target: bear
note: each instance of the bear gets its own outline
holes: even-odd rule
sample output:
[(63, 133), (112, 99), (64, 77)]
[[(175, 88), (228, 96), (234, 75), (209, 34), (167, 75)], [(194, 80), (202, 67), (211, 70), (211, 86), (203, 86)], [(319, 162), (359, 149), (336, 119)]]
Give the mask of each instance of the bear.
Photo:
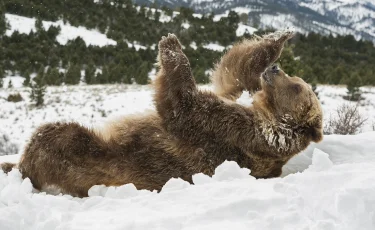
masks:
[[(319, 142), (322, 138), (322, 113), (319, 102), (309, 85), (299, 78), (287, 76), (277, 65), (272, 65), (260, 74), (260, 90), (254, 94), (253, 106), (245, 107), (226, 100), (212, 92), (199, 90), (193, 77), (189, 61), (183, 52), (181, 44), (175, 35), (170, 34), (159, 42), (158, 62), (160, 67), (154, 84), (155, 90), (154, 100), (156, 111), (123, 118), (109, 122), (104, 130), (92, 130), (73, 122), (69, 123), (56, 122), (43, 125), (37, 129), (31, 138), (18, 164), (13, 166), (18, 167), (23, 177), (28, 177), (35, 188), (44, 191), (54, 188), (59, 192), (80, 197), (88, 196), (89, 189), (94, 185), (118, 186), (132, 182), (137, 189), (143, 189), (160, 191), (165, 183), (172, 178), (181, 178), (192, 183), (192, 176), (197, 173), (204, 173), (210, 176), (214, 174), (215, 168), (226, 160), (238, 162), (239, 166), (251, 169), (251, 175), (257, 178), (270, 178), (280, 176), (284, 164), (292, 157), (307, 147), (312, 142)], [(11, 165), (6, 163), (2, 165), (3, 171), (9, 171)]]

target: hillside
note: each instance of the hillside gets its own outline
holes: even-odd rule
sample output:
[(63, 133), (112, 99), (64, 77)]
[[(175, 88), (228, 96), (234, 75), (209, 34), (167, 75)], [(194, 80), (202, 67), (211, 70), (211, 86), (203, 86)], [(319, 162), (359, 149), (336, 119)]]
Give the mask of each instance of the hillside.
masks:
[[(90, 84), (123, 83), (149, 84), (148, 74), (153, 70), (157, 52), (157, 43), (162, 35), (173, 32), (179, 37), (191, 62), (194, 75), (198, 83), (208, 83), (210, 70), (224, 52), (236, 42), (244, 38), (250, 38), (253, 33), (260, 34), (265, 32), (261, 29), (257, 29), (247, 25), (242, 16), (232, 11), (222, 15), (207, 15), (197, 14), (187, 8), (180, 8), (178, 12), (165, 8), (149, 8), (134, 5), (130, 0), (113, 1), (105, 0), (95, 1), (87, 0), (79, 1), (67, 0), (63, 3), (59, 1), (15, 0), (5, 0), (0, 5), (0, 31), (1, 37), (0, 78), (7, 76), (16, 76), (25, 78), (27, 84), (31, 78), (38, 74), (44, 77), (47, 85), (76, 84), (83, 82)], [(327, 36), (311, 33), (307, 35), (298, 35), (289, 44), (280, 60), (283, 69), (291, 75), (297, 75), (309, 82), (336, 84), (345, 84), (352, 79), (357, 79), (358, 85), (374, 85), (375, 62), (375, 49), (372, 42), (362, 40), (356, 41), (353, 36)], [(284, 20), (284, 24), (279, 25), (276, 29), (282, 29), (288, 26), (289, 20)], [(2, 87), (9, 87), (6, 83)]]
[(200, 13), (208, 13), (213, 12), (216, 14), (227, 14), (231, 9), (240, 14), (244, 14), (243, 17), (248, 18), (249, 23), (264, 28), (278, 28), (281, 26), (295, 26), (300, 33), (314, 32), (327, 35), (331, 34), (336, 35), (354, 35), (356, 39), (362, 39), (375, 41), (375, 6), (373, 1), (369, 0), (276, 0), (238, 0), (220, 1), (198, 0), (188, 0), (184, 1), (172, 0), (135, 0), (136, 3), (150, 5), (154, 2), (159, 5), (174, 8), (182, 6), (191, 8)]

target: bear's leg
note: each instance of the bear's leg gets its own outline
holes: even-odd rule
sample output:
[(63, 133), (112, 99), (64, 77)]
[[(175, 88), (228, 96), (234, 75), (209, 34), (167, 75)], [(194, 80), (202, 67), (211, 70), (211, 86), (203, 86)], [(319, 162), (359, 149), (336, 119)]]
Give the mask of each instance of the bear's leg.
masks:
[(181, 49), (181, 46), (174, 35), (170, 35), (166, 38), (164, 37), (159, 43), (159, 57), (160, 69), (155, 84), (155, 103), (158, 113), (162, 119), (162, 124), (166, 130), (181, 139), (195, 144), (199, 143), (206, 144), (208, 136), (212, 136), (218, 141), (223, 141), (231, 143), (244, 145), (244, 142), (248, 142), (249, 133), (253, 133), (253, 127), (252, 114), (245, 108), (239, 105), (225, 103), (216, 95), (210, 92), (200, 91), (197, 88), (191, 72), (189, 61)]
[(90, 187), (96, 184), (103, 184), (111, 178), (104, 173), (100, 172), (108, 150), (106, 144), (90, 130), (76, 123), (50, 123), (42, 126), (35, 132), (26, 148), (24, 153), (18, 166), (24, 178), (29, 177), (35, 188), (41, 190), (52, 187), (57, 188), (62, 192), (78, 196), (87, 196), (87, 192)]
[(214, 90), (217, 95), (232, 100), (236, 100), (242, 93), (244, 89), (253, 92), (260, 90), (260, 77), (263, 72), (280, 57), (285, 42), (293, 36), (293, 32), (289, 31), (282, 31), (269, 34), (257, 39), (251, 40), (245, 40), (242, 42), (237, 44), (222, 57), (220, 63), (216, 66), (212, 76), (212, 81), (214, 85)]
[(159, 52), (158, 56), (160, 68), (158, 75), (155, 81), (155, 100), (157, 111), (164, 121), (169, 120), (176, 115), (177, 107), (181, 108), (183, 106), (187, 109), (192, 101), (192, 97), (197, 94), (198, 90), (196, 86), (195, 81), (192, 75), (189, 60), (183, 52), (180, 43), (175, 35), (169, 34), (167, 38), (163, 36), (159, 44)]

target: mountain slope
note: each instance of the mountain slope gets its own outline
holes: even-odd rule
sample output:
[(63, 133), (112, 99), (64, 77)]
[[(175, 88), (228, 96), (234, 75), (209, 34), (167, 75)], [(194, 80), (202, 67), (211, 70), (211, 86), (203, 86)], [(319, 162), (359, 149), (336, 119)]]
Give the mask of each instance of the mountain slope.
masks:
[[(181, 6), (193, 8), (197, 13), (211, 13), (220, 14), (227, 13), (230, 9), (240, 13), (244, 13), (249, 15), (249, 23), (265, 28), (284, 28), (290, 26), (296, 27), (298, 31), (303, 33), (310, 32), (317, 32), (323, 34), (335, 34), (345, 35), (352, 34), (358, 39), (363, 39), (375, 41), (375, 4), (368, 0), (362, 0), (358, 1), (354, 0), (239, 0), (223, 1), (201, 0), (186, 0), (182, 1), (174, 0), (156, 0), (157, 4), (175, 8)], [(150, 4), (151, 0), (134, 0), (138, 4)]]

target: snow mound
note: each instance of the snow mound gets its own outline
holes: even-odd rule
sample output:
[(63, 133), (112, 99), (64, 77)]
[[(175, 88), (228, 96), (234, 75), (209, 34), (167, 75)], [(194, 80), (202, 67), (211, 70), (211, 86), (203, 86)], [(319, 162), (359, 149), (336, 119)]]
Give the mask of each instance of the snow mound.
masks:
[(232, 161), (225, 161), (215, 169), (215, 173), (212, 178), (217, 181), (225, 181), (239, 179), (244, 179), (251, 178), (250, 174), (250, 170), (246, 168), (240, 168), (236, 162)]
[[(347, 147), (351, 144), (374, 138), (375, 132), (352, 136), (327, 136), (319, 148), (327, 152), (314, 148), (303, 153), (306, 166), (300, 173), (290, 174), (283, 178), (263, 179), (257, 180), (249, 175), (250, 170), (241, 168), (234, 162), (228, 161), (216, 168), (213, 178), (200, 173), (193, 176), (194, 186), (185, 181), (174, 178), (168, 181), (160, 193), (143, 190), (137, 190), (133, 184), (129, 184), (117, 187), (94, 186), (90, 189), (88, 198), (77, 198), (67, 195), (54, 196), (33, 191), (30, 180), (23, 180), (19, 171), (15, 168), (7, 175), (0, 171), (0, 225), (2, 230), (25, 229), (104, 229), (143, 229), (250, 229), (321, 229), (357, 229), (372, 230), (375, 226), (375, 160), (372, 156), (375, 143), (369, 142), (354, 154), (347, 151), (327, 151), (325, 146), (330, 146), (336, 140), (336, 146), (345, 143)], [(4, 161), (6, 157), (0, 157), (0, 161)], [(335, 155), (347, 156), (339, 158)]]
[(163, 186), (162, 191), (163, 192), (175, 191), (184, 189), (190, 186), (190, 184), (189, 183), (185, 181), (180, 178), (172, 178)]
[[(80, 36), (84, 40), (87, 46), (91, 45), (96, 46), (117, 45), (117, 42), (111, 39), (107, 38), (107, 36), (95, 30), (89, 30), (82, 26), (76, 27), (66, 24), (61, 20), (55, 22), (47, 21), (43, 21), (43, 26), (47, 31), (50, 26), (60, 26), (61, 30), (60, 34), (55, 38), (61, 45), (65, 45), (69, 40), (73, 40)], [(6, 36), (11, 36), (15, 30), (21, 33), (29, 34), (31, 31), (36, 32), (35, 24), (36, 18), (29, 18), (21, 16), (10, 14), (5, 14), (6, 20), (9, 23), (10, 27), (6, 32)]]
[(333, 165), (332, 161), (329, 159), (329, 155), (326, 153), (318, 149), (314, 149), (312, 160), (312, 165), (307, 169), (317, 171), (322, 171), (330, 169)]

